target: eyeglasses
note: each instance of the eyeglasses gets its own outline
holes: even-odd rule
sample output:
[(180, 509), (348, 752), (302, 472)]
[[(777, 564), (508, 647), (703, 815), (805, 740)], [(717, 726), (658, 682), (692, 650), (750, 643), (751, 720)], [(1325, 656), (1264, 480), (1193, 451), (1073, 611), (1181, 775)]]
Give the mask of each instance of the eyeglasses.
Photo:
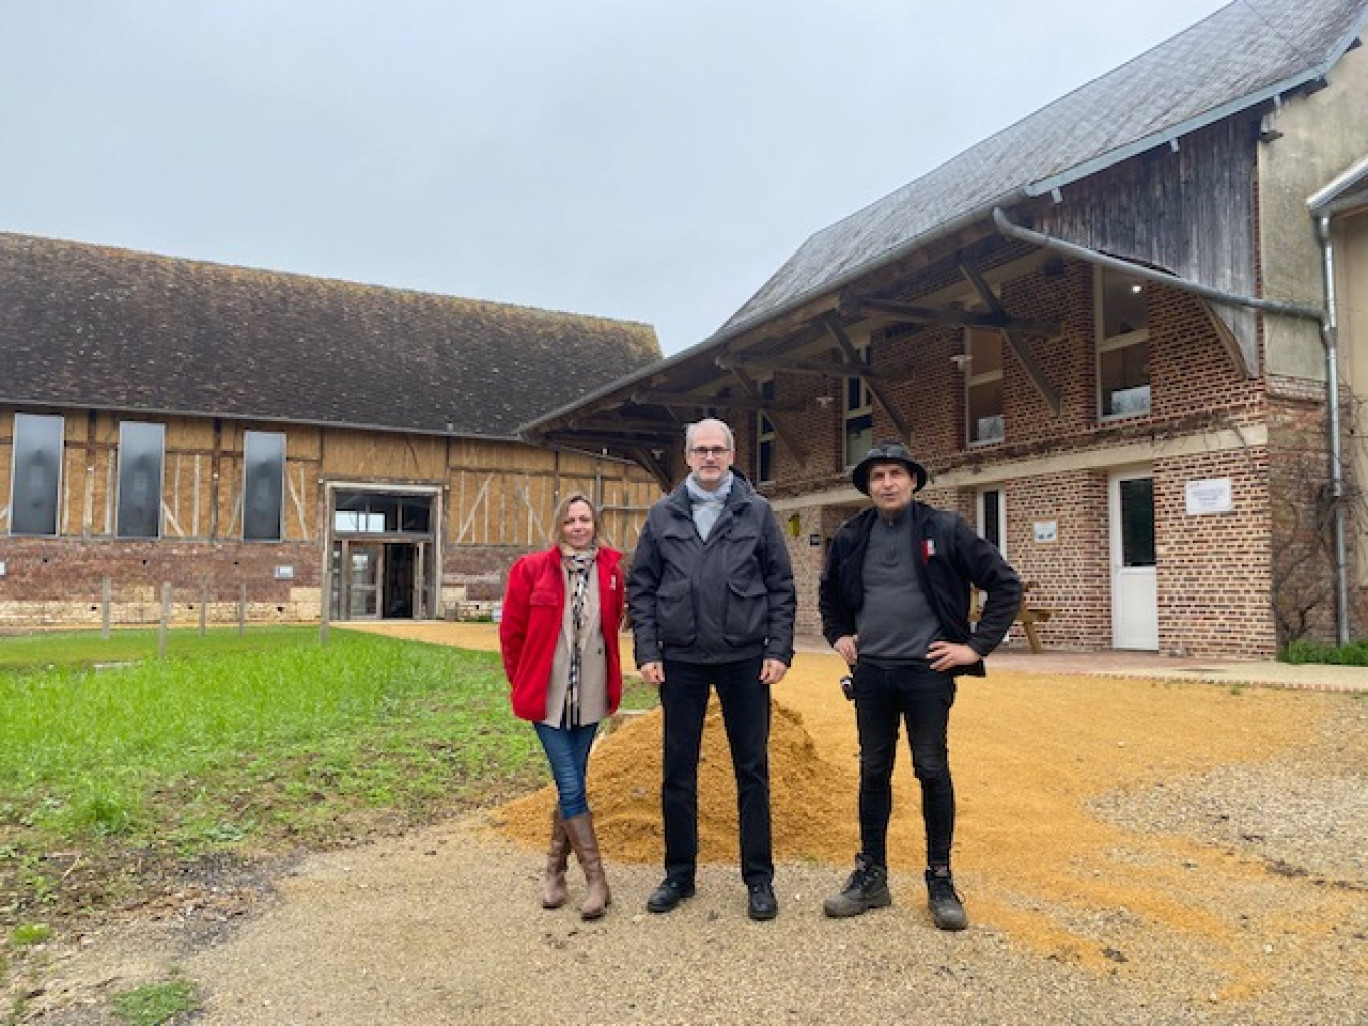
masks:
[(692, 447), (689, 451), (690, 455), (701, 458), (720, 458), (731, 452), (731, 449), (724, 447), (714, 446), (712, 447)]

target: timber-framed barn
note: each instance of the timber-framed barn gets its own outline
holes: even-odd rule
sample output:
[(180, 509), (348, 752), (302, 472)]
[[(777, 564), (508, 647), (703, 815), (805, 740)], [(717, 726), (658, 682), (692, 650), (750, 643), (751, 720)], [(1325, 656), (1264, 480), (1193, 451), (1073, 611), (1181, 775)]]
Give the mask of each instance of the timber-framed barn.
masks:
[[(800, 584), (799, 629), (818, 629), (815, 594), (825, 547), (841, 522), (865, 503), (849, 482), (849, 469), (876, 440), (903, 439), (933, 472), (926, 500), (958, 510), (1002, 548), (1032, 586), (1027, 601), (1050, 618), (1038, 628), (1046, 644), (1085, 649), (1123, 648), (1176, 654), (1268, 657), (1295, 637), (1346, 640), (1361, 629), (1367, 573), (1359, 486), (1368, 464), (1359, 424), (1368, 386), (1368, 58), (1362, 45), (1366, 0), (1240, 0), (835, 224), (817, 232), (708, 340), (524, 425), (527, 438), (563, 445), (592, 444), (640, 461), (664, 485), (682, 475), (674, 421), (716, 412), (738, 429), (738, 462), (771, 500), (786, 527)], [(900, 119), (915, 118), (916, 97), (895, 97)]]
[(584, 491), (602, 505), (611, 542), (631, 549), (645, 509), (660, 492), (651, 476), (624, 459), (525, 443), (516, 425), (661, 357), (654, 330), (643, 324), (179, 259), (101, 246), (0, 232), (0, 623), (155, 622), (168, 584), (174, 618), (292, 620), (442, 617), (501, 593), (504, 572), (516, 555), (545, 545), (555, 503), (570, 490)]

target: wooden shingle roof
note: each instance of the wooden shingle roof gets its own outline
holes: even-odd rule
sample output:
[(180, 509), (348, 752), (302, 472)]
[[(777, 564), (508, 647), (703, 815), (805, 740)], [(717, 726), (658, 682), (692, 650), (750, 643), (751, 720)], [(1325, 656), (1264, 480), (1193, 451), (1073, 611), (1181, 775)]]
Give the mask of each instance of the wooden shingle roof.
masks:
[(574, 400), (605, 382), (661, 359), (655, 331), (643, 324), (153, 255), (135, 251), (0, 232), (0, 403), (190, 414), (502, 438), (514, 437), (519, 424)]

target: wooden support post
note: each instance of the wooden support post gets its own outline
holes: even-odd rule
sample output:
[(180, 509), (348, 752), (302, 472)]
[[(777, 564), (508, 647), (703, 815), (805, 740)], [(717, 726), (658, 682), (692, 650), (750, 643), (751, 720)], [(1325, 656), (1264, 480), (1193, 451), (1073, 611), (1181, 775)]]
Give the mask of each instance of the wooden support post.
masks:
[(202, 583), (200, 594), (199, 621), (199, 633), (202, 638), (206, 633), (207, 621), (208, 588), (206, 584)]
[(239, 636), (245, 635), (245, 631), (247, 611), (247, 586), (244, 580), (240, 585), (240, 591), (238, 607), (238, 624)]
[(102, 638), (107, 641), (110, 636), (111, 625), (112, 583), (110, 578), (106, 576), (102, 582)]
[(320, 645), (327, 645), (329, 638), (330, 624), (332, 575), (331, 566), (324, 570), (322, 578), (320, 620)]
[(158, 657), (164, 657), (166, 652), (171, 607), (172, 587), (170, 582), (163, 582), (162, 587), (160, 624), (158, 635)]

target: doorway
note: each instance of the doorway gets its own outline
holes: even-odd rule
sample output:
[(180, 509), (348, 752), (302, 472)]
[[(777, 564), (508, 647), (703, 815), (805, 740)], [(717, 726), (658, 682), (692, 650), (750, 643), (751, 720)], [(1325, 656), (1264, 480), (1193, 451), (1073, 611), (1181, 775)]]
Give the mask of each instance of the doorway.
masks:
[(1112, 644), (1115, 649), (1158, 651), (1157, 589), (1153, 473), (1147, 469), (1113, 473), (1109, 481), (1110, 558), (1112, 593)]
[(414, 493), (358, 488), (332, 491), (331, 613), (334, 620), (431, 618), (436, 602), (437, 559), (435, 497), (431, 492)]

